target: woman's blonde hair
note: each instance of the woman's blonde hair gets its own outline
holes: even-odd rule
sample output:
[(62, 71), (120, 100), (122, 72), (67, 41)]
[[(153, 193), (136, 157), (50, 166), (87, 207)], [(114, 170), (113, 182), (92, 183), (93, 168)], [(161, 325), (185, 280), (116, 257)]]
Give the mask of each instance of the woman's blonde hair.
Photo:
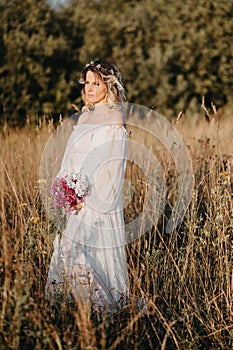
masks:
[[(88, 64), (86, 66), (82, 72), (79, 82), (82, 84), (85, 84), (87, 72), (90, 71), (97, 73), (105, 84), (107, 88), (106, 103), (123, 102), (126, 98), (125, 93), (125, 89), (122, 80), (122, 76), (120, 72), (114, 64), (101, 59), (101, 60), (92, 61)], [(82, 88), (82, 96), (83, 100), (87, 107), (87, 101), (86, 103), (84, 88)]]

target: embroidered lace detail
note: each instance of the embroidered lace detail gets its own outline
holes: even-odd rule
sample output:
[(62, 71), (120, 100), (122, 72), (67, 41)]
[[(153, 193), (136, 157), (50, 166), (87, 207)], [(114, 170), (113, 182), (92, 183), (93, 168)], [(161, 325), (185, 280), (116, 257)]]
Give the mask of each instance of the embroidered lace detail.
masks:
[(94, 129), (96, 126), (101, 127), (107, 127), (113, 129), (121, 130), (125, 132), (126, 136), (127, 135), (129, 134), (127, 130), (124, 126), (111, 124), (112, 125), (108, 124), (96, 124), (86, 123), (88, 124), (82, 123), (84, 124), (78, 124), (73, 127), (75, 129), (73, 130), (78, 130), (80, 126), (87, 126), (85, 127), (92, 125)]
[(107, 125), (105, 126), (109, 127), (113, 129), (117, 129), (122, 130), (127, 134), (128, 134), (128, 132), (125, 127), (120, 125), (116, 125), (112, 124), (113, 125)]

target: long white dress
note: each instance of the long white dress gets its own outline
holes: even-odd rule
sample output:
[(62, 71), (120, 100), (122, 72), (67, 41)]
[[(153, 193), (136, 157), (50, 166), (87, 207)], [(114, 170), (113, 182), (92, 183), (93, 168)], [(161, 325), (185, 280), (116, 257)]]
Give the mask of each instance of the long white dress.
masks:
[(46, 294), (48, 298), (54, 300), (58, 297), (64, 295), (65, 291), (70, 295), (81, 297), (84, 302), (90, 302), (100, 307), (105, 306), (112, 306), (118, 303), (122, 296), (127, 296), (128, 292), (127, 266), (125, 246), (126, 245), (121, 190), (124, 179), (127, 155), (127, 141), (128, 135), (126, 130), (123, 126), (101, 123), (86, 123), (75, 126), (67, 144), (62, 163), (58, 176), (63, 176), (74, 171), (87, 175), (91, 185), (91, 192), (85, 201), (84, 206), (78, 213), (70, 215), (62, 235), (55, 238), (54, 249), (49, 270), (46, 288)]

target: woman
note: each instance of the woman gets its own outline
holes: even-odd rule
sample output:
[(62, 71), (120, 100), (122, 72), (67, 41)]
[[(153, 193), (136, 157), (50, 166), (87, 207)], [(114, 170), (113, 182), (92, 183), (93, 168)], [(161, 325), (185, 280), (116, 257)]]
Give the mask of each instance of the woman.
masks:
[(72, 205), (72, 212), (68, 217), (66, 226), (61, 237), (57, 236), (54, 242), (54, 249), (49, 270), (46, 289), (47, 297), (53, 300), (67, 292), (69, 296), (80, 297), (85, 302), (98, 307), (112, 307), (128, 294), (127, 266), (125, 248), (125, 236), (121, 190), (122, 183), (124, 178), (127, 154), (127, 132), (124, 126), (123, 115), (120, 104), (125, 98), (125, 92), (119, 71), (113, 64), (102, 60), (98, 60), (87, 65), (81, 75), (80, 83), (83, 84), (82, 97), (85, 104), (81, 115), (68, 141), (59, 173), (57, 174), (57, 178), (66, 176), (73, 172), (80, 173), (88, 178), (90, 190), (83, 203)]

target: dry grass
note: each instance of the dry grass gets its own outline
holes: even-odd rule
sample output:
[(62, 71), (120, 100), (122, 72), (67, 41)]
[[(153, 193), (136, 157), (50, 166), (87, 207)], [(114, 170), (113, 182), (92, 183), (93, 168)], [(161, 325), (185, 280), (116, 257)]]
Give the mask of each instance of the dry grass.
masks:
[(44, 290), (52, 248), (52, 241), (56, 232), (42, 209), (38, 189), (38, 167), (42, 150), (51, 132), (46, 125), (38, 128), (29, 125), (23, 130), (6, 130), (1, 135), (0, 159), (1, 253), (1, 310), (0, 349), (180, 349), (231, 349), (233, 345), (233, 204), (232, 200), (233, 186), (233, 128), (230, 119), (222, 118), (208, 123), (201, 118), (188, 122), (182, 117), (176, 126), (187, 143), (192, 158), (195, 180), (192, 202), (182, 225), (170, 235), (165, 235), (163, 231), (163, 217), (154, 229), (127, 247), (128, 253), (129, 273), (132, 295), (146, 295), (148, 299), (147, 311), (142, 314), (135, 309), (133, 301), (126, 307), (115, 311), (111, 316), (100, 317), (86, 309), (78, 299), (72, 302), (62, 302), (50, 308), (44, 301)]

